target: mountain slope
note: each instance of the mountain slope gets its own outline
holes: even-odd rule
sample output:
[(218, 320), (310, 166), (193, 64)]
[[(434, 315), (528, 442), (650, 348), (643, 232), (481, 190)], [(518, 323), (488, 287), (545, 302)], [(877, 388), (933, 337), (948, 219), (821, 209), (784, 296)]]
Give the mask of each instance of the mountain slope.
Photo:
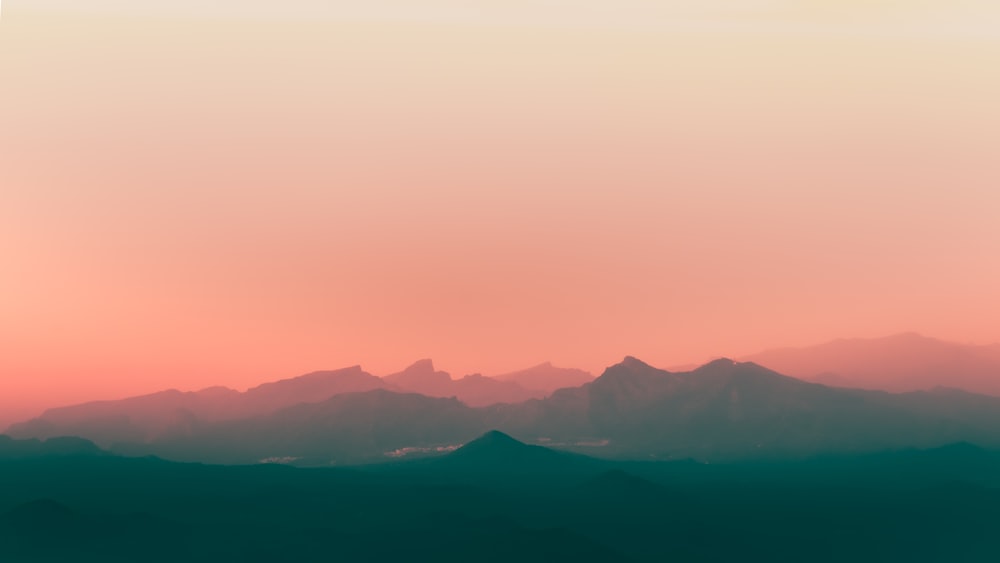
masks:
[(902, 447), (932, 447), (966, 439), (984, 445), (1000, 445), (1000, 399), (959, 393), (920, 393), (900, 394), (832, 388), (787, 377), (755, 364), (718, 360), (687, 373), (661, 371), (631, 357), (609, 368), (597, 380), (578, 389), (561, 390), (548, 399), (498, 410), (494, 414), (520, 435), (545, 437), (575, 450), (601, 455), (653, 458), (679, 458), (716, 459), (769, 456), (800, 456), (826, 452), (870, 451)]
[(743, 358), (790, 375), (817, 382), (844, 387), (884, 390), (894, 392), (928, 390), (937, 387), (951, 387), (977, 393), (1000, 396), (1000, 345), (986, 346), (961, 345), (925, 337), (911, 332), (877, 339), (842, 339), (811, 347), (774, 349)]

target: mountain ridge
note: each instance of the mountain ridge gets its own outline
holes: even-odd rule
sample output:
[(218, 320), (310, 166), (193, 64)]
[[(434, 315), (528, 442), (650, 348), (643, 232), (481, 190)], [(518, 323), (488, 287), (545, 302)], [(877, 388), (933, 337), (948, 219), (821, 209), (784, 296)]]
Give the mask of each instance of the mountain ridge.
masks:
[(791, 376), (835, 386), (901, 392), (924, 390), (938, 386), (958, 388), (981, 394), (1000, 396), (1000, 344), (986, 345), (966, 345), (927, 337), (915, 332), (906, 332), (879, 338), (843, 338), (812, 346), (775, 348), (747, 356), (741, 359), (759, 363)]
[[(256, 392), (285, 402), (307, 396), (311, 400), (231, 419), (199, 419), (194, 412), (170, 412), (178, 421), (169, 432), (109, 434), (132, 422), (127, 417), (87, 420), (76, 426), (36, 429), (40, 422), (18, 426), (16, 437), (45, 437), (45, 433), (78, 434), (116, 451), (159, 455), (176, 460), (250, 463), (268, 459), (305, 465), (369, 463), (396, 457), (422, 457), (448, 452), (492, 429), (563, 450), (610, 458), (715, 460), (807, 456), (825, 452), (866, 452), (889, 448), (932, 447), (961, 440), (990, 448), (1000, 443), (1000, 398), (946, 389), (901, 393), (832, 387), (783, 375), (758, 363), (720, 358), (686, 372), (665, 371), (630, 355), (579, 387), (557, 389), (549, 396), (516, 402), (472, 406), (455, 392), (460, 382), (490, 380), (477, 374), (456, 381), (424, 359), (410, 366), (407, 377), (382, 379), (365, 372), (358, 366), (261, 385)], [(449, 382), (441, 398), (409, 391), (393, 382), (411, 379)], [(335, 394), (322, 400), (314, 385), (326, 390), (358, 381), (374, 388)], [(233, 396), (224, 390), (215, 391), (222, 397)]]

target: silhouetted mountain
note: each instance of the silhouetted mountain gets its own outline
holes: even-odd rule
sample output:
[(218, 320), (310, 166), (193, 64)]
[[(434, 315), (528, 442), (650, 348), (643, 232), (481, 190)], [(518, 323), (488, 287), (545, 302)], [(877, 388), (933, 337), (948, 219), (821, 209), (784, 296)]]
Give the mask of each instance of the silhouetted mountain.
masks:
[(560, 390), (548, 399), (510, 407), (502, 412), (506, 425), (494, 425), (523, 435), (545, 437), (576, 450), (597, 454), (641, 458), (688, 458), (708, 459), (812, 454), (831, 451), (872, 451), (884, 448), (930, 447), (963, 440), (993, 446), (1000, 441), (1000, 400), (981, 396), (940, 392), (893, 395), (887, 393), (831, 388), (786, 377), (756, 364), (717, 360), (686, 374), (661, 371), (631, 357), (608, 369), (596, 381), (577, 389)]
[[(661, 370), (629, 356), (582, 387), (560, 389), (545, 399), (473, 408), (454, 398), (437, 398), (378, 389), (369, 392), (336, 394), (327, 400), (290, 406), (265, 414), (213, 422), (194, 419), (181, 431), (141, 435), (136, 441), (118, 442), (113, 451), (160, 455), (170, 459), (232, 463), (252, 463), (264, 460), (313, 465), (354, 463), (442, 454), (493, 428), (554, 448), (604, 457), (639, 459), (680, 459), (715, 460), (806, 456), (824, 453), (865, 452), (912, 447), (929, 448), (962, 441), (989, 447), (1000, 446), (1000, 398), (944, 389), (900, 394), (828, 387), (784, 376), (754, 363), (720, 359), (684, 374)], [(316, 374), (260, 387), (237, 396), (253, 411), (264, 407), (370, 384), (441, 382), (448, 376), (426, 361), (385, 382), (356, 368)], [(90, 438), (95, 433), (83, 423), (79, 434)], [(107, 420), (112, 428), (101, 435), (114, 435), (115, 419)], [(448, 378), (448, 387), (460, 384)]]
[(467, 442), (492, 427), (551, 447), (590, 455), (639, 459), (685, 459), (714, 460), (808, 456), (824, 453), (865, 452), (912, 447), (929, 448), (960, 441), (991, 447), (1000, 445), (1000, 399), (947, 390), (901, 394), (832, 388), (787, 377), (756, 364), (720, 359), (687, 373), (667, 373), (630, 356), (592, 382), (578, 388), (560, 389), (546, 399), (472, 409), (459, 401), (385, 391), (339, 395), (321, 403), (298, 405), (263, 417), (205, 425), (197, 434), (156, 439), (148, 447), (119, 450), (160, 455), (171, 459), (245, 463), (263, 459), (288, 460), (301, 464), (351, 463), (437, 454)]
[(545, 394), (529, 391), (513, 381), (502, 381), (479, 374), (468, 375), (455, 381), (447, 372), (435, 370), (431, 360), (425, 359), (413, 364), (401, 372), (385, 376), (385, 380), (399, 389), (432, 397), (456, 397), (465, 404), (472, 406), (485, 406), (498, 403), (515, 403), (542, 396)]
[[(319, 402), (336, 395), (382, 389), (418, 393), (432, 397), (455, 397), (470, 406), (484, 406), (500, 403), (515, 403), (545, 396), (545, 391), (529, 391), (513, 381), (502, 381), (477, 374), (454, 380), (445, 372), (435, 370), (431, 360), (421, 360), (399, 373), (380, 378), (367, 373), (359, 366), (330, 371), (318, 371), (301, 376), (263, 384), (242, 393), (225, 387), (214, 387), (195, 392), (171, 390), (119, 400), (98, 401), (47, 410), (38, 418), (12, 425), (7, 431), (11, 436), (21, 438), (45, 438), (67, 435), (86, 437), (104, 447), (125, 443), (133, 444), (175, 440), (200, 433), (205, 426), (222, 421), (243, 419), (268, 414), (299, 403)], [(575, 371), (554, 369), (558, 373)]]
[(471, 406), (487, 406), (499, 403), (518, 403), (542, 396), (540, 392), (528, 390), (514, 382), (499, 381), (493, 378), (477, 374), (472, 374), (453, 381), (454, 396), (463, 402)]
[(451, 390), (452, 377), (447, 372), (435, 370), (432, 359), (420, 359), (400, 372), (384, 376), (384, 380), (407, 391), (432, 396), (440, 397)]
[(946, 342), (910, 333), (905, 333), (878, 339), (842, 339), (811, 347), (774, 349), (750, 356), (745, 359), (796, 377), (836, 386), (900, 392), (931, 389), (935, 387), (957, 388), (972, 392), (1000, 396), (1000, 345), (986, 346), (973, 346)]
[(526, 389), (541, 392), (539, 398), (549, 395), (557, 389), (565, 388), (578, 387), (590, 382), (594, 379), (593, 375), (585, 371), (576, 369), (555, 367), (549, 361), (539, 365), (519, 371), (494, 376), (494, 379), (516, 383)]
[(437, 467), (445, 466), (451, 468), (486, 470), (492, 472), (547, 472), (557, 469), (567, 469), (572, 463), (587, 459), (539, 446), (525, 444), (500, 431), (492, 430), (473, 440), (441, 459)]
[(241, 416), (243, 411), (238, 407), (239, 393), (225, 388), (212, 388), (197, 392), (183, 392), (172, 390), (114, 401), (99, 401), (47, 410), (39, 417), (23, 423), (12, 425), (8, 431), (11, 436), (42, 438), (65, 435), (75, 435), (88, 438), (106, 447), (119, 441), (145, 441), (165, 434), (190, 432), (202, 421), (222, 420), (228, 416)]
[(248, 390), (244, 395), (243, 401), (248, 414), (265, 414), (286, 407), (302, 403), (311, 403), (323, 401), (339, 394), (363, 392), (378, 389), (393, 388), (382, 379), (363, 371), (360, 365), (338, 370), (314, 372), (301, 376), (263, 384)]
[(571, 483), (581, 482), (608, 468), (610, 462), (573, 453), (553, 450), (545, 447), (525, 444), (500, 431), (492, 430), (473, 440), (467, 442), (455, 451), (440, 456), (406, 460), (392, 464), (371, 465), (367, 470), (381, 472), (387, 475), (408, 475), (429, 484), (448, 486), (459, 485), (481, 485), (505, 489), (511, 488), (545, 490), (555, 486), (563, 487)]
[(85, 437), (105, 447), (118, 443), (140, 443), (195, 434), (207, 424), (219, 421), (239, 419), (269, 413), (281, 408), (304, 402), (322, 401), (334, 395), (390, 387), (382, 379), (366, 373), (358, 366), (338, 370), (316, 372), (255, 387), (243, 393), (222, 387), (214, 387), (196, 392), (183, 392), (172, 390), (114, 401), (100, 401), (47, 410), (38, 418), (11, 426), (7, 433), (14, 437), (35, 438), (69, 435)]

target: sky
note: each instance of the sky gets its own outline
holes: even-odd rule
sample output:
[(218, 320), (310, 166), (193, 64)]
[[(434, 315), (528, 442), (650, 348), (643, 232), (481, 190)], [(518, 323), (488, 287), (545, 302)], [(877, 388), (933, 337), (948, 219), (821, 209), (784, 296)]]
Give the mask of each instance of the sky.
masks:
[(384, 375), (426, 356), (454, 375), (503, 373), (547, 361), (597, 372), (630, 354), (662, 367), (846, 337), (876, 337), (910, 330), (969, 344), (1000, 342), (1000, 103), (1000, 5), (991, 0), (828, 1), (528, 0), (214, 1), (6, 0), (0, 30), (0, 424), (36, 414), (40, 407), (175, 388), (192, 390), (216, 384), (239, 388), (315, 370), (357, 365)]

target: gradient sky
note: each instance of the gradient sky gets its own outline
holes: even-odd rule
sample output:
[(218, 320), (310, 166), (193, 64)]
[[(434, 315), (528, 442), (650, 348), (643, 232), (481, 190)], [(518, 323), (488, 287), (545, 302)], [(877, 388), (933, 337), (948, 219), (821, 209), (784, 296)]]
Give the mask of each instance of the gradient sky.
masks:
[(630, 353), (661, 367), (846, 336), (877, 336), (911, 330), (963, 343), (1000, 341), (1000, 6), (993, 0), (805, 1), (529, 0), (214, 1), (6, 0), (0, 32), (0, 424), (54, 404), (217, 383), (242, 388), (267, 380), (359, 363), (380, 375), (427, 356), (455, 375), (510, 371), (547, 360), (598, 372)]

